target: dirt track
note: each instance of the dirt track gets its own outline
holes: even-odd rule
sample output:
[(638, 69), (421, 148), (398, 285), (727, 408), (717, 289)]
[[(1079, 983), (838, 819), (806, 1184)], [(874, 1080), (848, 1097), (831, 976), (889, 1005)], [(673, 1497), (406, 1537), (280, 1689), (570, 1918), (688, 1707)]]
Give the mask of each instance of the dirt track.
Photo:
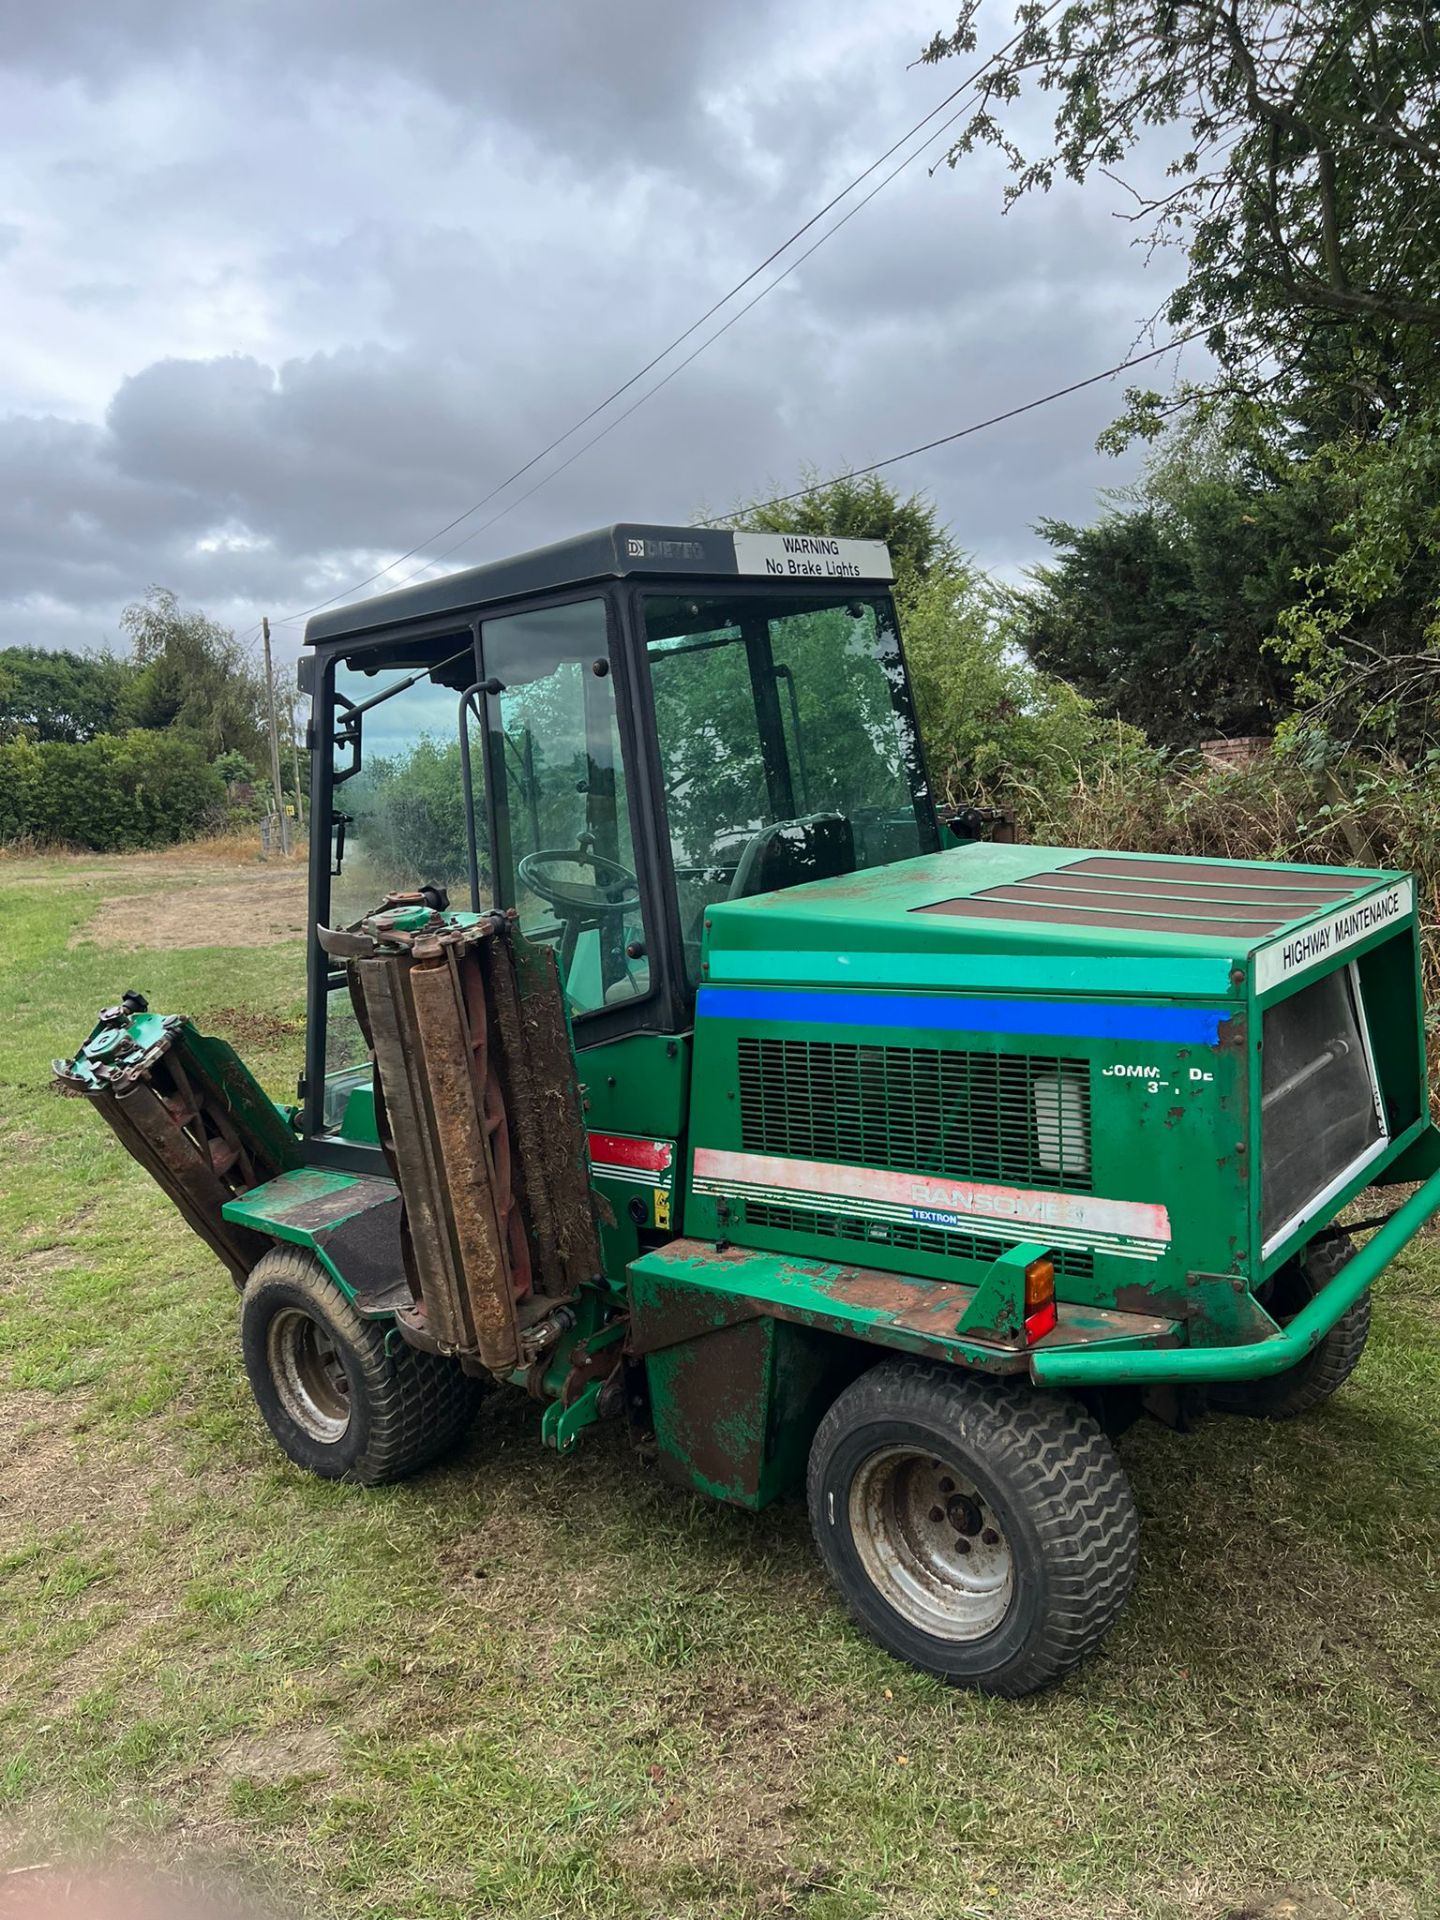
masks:
[(88, 881), (100, 896), (94, 915), (74, 936), (69, 944), (96, 943), (112, 950), (215, 947), (257, 947), (303, 938), (306, 931), (306, 875), (302, 864), (296, 864), (237, 875), (235, 867), (156, 868), (141, 891), (136, 889), (134, 869), (125, 875), (94, 874)]

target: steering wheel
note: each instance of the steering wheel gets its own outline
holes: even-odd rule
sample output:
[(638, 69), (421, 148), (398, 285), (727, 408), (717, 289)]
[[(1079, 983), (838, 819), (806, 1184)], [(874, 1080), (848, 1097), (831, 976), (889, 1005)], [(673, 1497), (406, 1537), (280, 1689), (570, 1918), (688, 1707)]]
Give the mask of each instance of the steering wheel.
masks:
[[(624, 914), (639, 904), (639, 890), (637, 877), (618, 862), (585, 848), (575, 849), (545, 849), (521, 857), (516, 872), (526, 887), (565, 916), (583, 915), (601, 917)], [(578, 867), (588, 867), (594, 876), (591, 882), (576, 880), (562, 870)]]

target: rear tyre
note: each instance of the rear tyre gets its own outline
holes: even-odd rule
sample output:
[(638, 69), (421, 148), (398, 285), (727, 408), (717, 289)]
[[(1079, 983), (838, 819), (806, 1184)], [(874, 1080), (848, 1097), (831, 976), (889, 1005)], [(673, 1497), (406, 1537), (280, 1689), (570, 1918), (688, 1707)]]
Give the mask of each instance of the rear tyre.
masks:
[(292, 1461), (318, 1476), (375, 1485), (403, 1478), (450, 1452), (465, 1435), (481, 1395), (480, 1383), (449, 1359), (416, 1351), (403, 1343), (388, 1324), (363, 1318), (313, 1256), (293, 1247), (278, 1247), (258, 1261), (247, 1282), (241, 1301), (241, 1347), (255, 1400), (272, 1434)]
[(1009, 1698), (1029, 1693), (1059, 1678), (1091, 1653), (1118, 1615), (1133, 1583), (1138, 1559), (1138, 1521), (1130, 1489), (1112, 1447), (1080, 1403), (1013, 1384), (910, 1361), (891, 1361), (872, 1368), (839, 1396), (819, 1426), (809, 1461), (808, 1502), (819, 1553), (857, 1623), (889, 1653), (947, 1681)]
[[(1314, 1349), (1295, 1366), (1268, 1378), (1214, 1386), (1207, 1397), (1215, 1410), (1249, 1417), (1282, 1420), (1298, 1417), (1330, 1397), (1349, 1379), (1365, 1350), (1371, 1319), (1371, 1297), (1368, 1291), (1346, 1311)], [(1311, 1245), (1303, 1262), (1297, 1258), (1286, 1263), (1259, 1294), (1260, 1302), (1282, 1327), (1315, 1298), (1351, 1258), (1354, 1250), (1348, 1235), (1336, 1234)]]

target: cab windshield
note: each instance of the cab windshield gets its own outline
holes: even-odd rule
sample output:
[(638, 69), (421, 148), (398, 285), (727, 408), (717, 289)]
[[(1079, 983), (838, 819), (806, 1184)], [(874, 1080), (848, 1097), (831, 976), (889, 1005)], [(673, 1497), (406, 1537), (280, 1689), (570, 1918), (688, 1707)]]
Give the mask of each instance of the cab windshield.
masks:
[(889, 596), (798, 599), (738, 595), (645, 597), (645, 632), (687, 969), (696, 982), (704, 908), (711, 903), (892, 862), (932, 850), (937, 842)]

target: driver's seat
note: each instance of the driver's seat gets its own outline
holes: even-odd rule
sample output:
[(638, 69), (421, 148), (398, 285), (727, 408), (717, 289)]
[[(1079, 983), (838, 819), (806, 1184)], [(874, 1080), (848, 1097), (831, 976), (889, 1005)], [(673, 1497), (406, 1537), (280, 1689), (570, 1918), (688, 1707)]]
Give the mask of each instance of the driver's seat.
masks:
[(770, 823), (751, 837), (741, 855), (727, 897), (736, 900), (785, 888), (809, 881), (833, 878), (855, 871), (855, 846), (853, 826), (845, 815), (830, 812)]

